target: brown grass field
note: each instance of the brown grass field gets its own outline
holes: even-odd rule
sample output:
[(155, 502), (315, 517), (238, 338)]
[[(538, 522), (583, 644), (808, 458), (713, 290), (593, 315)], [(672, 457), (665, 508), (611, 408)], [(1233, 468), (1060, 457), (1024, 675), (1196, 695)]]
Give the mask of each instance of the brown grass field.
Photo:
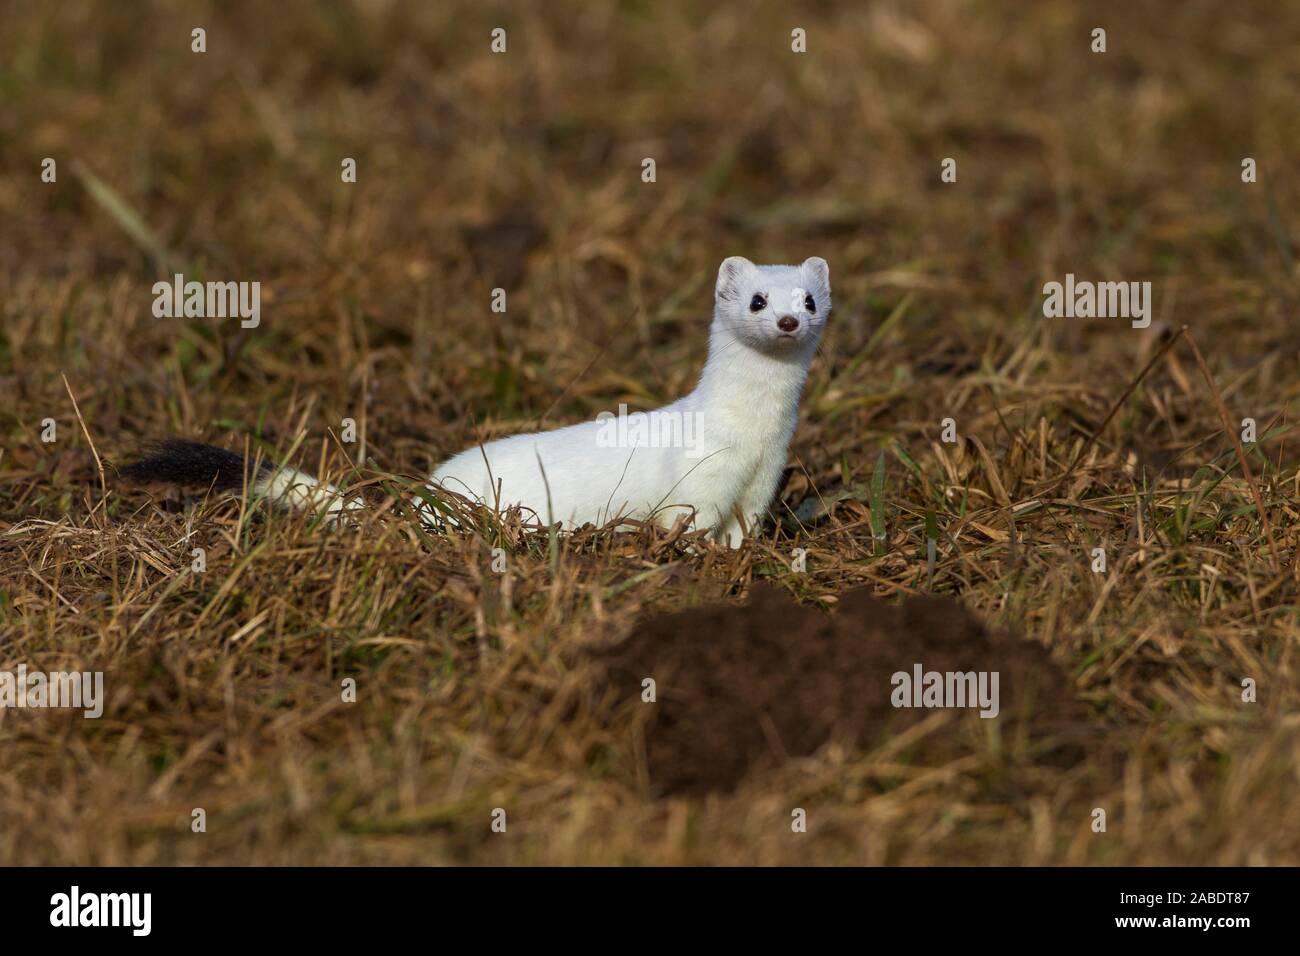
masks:
[[(1299, 396), (1300, 6), (1284, 2), (569, 3), (28, 3), (0, 4), (0, 670), (102, 670), (108, 703), (98, 721), (69, 710), (0, 709), (0, 864), (1300, 864), (1300, 489), (1293, 405)], [(481, 510), (463, 532), (426, 532), (411, 517), (404, 484), (478, 439), (661, 404), (690, 390), (702, 365), (718, 262), (732, 254), (767, 263), (827, 258), (837, 303), (812, 368), (775, 518), (737, 552), (708, 545), (697, 531), (592, 529), (564, 536)], [(255, 452), (360, 488), (374, 507), (342, 529), (194, 489), (128, 486), (114, 473), (146, 440), (172, 435)], [(1038, 690), (994, 722), (938, 710), (906, 723), (882, 707), (890, 668), (907, 669), (922, 651), (1026, 676)], [(190, 278), (262, 282), (262, 321), (154, 318), (152, 283), (180, 271)], [(1044, 318), (1042, 286), (1065, 278), (1152, 282), (1155, 320)], [(656, 666), (663, 700), (642, 704), (637, 674)], [(191, 53), (192, 28), (207, 29), (207, 52)], [(1092, 28), (1107, 29), (1107, 52), (1090, 51)], [(489, 309), (495, 287), (508, 290), (506, 314)], [(507, 29), (507, 53), (489, 50), (496, 26)], [(807, 30), (807, 53), (791, 52), (793, 28)], [(340, 181), (343, 158), (356, 158), (357, 182)]]

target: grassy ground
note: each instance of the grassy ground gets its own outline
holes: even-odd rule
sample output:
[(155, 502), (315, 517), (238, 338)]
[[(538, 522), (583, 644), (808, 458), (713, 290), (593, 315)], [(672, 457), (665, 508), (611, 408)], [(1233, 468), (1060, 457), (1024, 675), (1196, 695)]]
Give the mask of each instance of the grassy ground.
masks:
[[(99, 721), (60, 711), (0, 711), (0, 863), (130, 863), (1300, 863), (1300, 685), (1297, 680), (1300, 519), (1291, 407), (1296, 398), (1300, 7), (1286, 3), (953, 3), (455, 5), (402, 2), (0, 4), (0, 668), (104, 670), (109, 704)], [(594, 676), (584, 652), (659, 626), (655, 616), (717, 601), (739, 604), (760, 578), (814, 609), (863, 586), (889, 602), (932, 590), (1045, 652), (1086, 714), (1091, 744), (1065, 763), (934, 716), (899, 735), (756, 767), (732, 790), (656, 796), (639, 755), (646, 731)], [(837, 303), (804, 397), (777, 522), (737, 553), (658, 532), (589, 531), (559, 539), (481, 514), (474, 533), (422, 536), (395, 506), (396, 475), (417, 476), (479, 437), (581, 420), (622, 403), (645, 409), (688, 391), (701, 366), (717, 263), (736, 253), (760, 262), (827, 258)], [(298, 518), (120, 485), (112, 470), (145, 439), (165, 434), (254, 449), (367, 487), (376, 506), (358, 527), (329, 532)], [(190, 278), (263, 282), (262, 323), (153, 318), (151, 284), (178, 270)], [(1043, 319), (1041, 287), (1065, 277), (1153, 282), (1155, 321)], [(1235, 443), (1243, 417), (1258, 421), (1258, 443)], [(492, 288), (508, 289), (508, 313), (490, 311)], [(489, 52), (495, 26), (507, 28), (508, 53)], [(807, 810), (808, 833), (791, 833), (791, 808)], [(941, 419), (954, 418), (961, 441), (940, 442)], [(807, 29), (807, 54), (790, 52), (792, 28)], [(343, 157), (357, 159), (357, 183), (339, 181)], [(1095, 26), (1107, 28), (1107, 53), (1089, 52)], [(190, 52), (192, 28), (207, 29), (207, 53)], [(1257, 160), (1258, 183), (1241, 182), (1242, 158)], [(939, 182), (944, 157), (957, 160), (957, 182)], [(57, 160), (57, 182), (40, 181), (42, 158)], [(358, 443), (340, 441), (344, 418), (358, 422)], [(657, 182), (641, 182), (643, 158), (657, 160)]]

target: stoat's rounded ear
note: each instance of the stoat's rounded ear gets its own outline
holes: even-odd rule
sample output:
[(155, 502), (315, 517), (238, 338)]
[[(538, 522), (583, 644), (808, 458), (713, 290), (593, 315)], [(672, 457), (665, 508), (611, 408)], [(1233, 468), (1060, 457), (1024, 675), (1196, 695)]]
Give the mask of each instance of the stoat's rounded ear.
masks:
[(828, 291), (830, 287), (829, 276), (829, 266), (825, 259), (818, 257), (810, 257), (803, 262), (801, 267), (805, 274), (816, 279), (819, 284)]
[(732, 256), (724, 260), (720, 265), (715, 292), (718, 299), (732, 299), (737, 296), (741, 280), (750, 271), (755, 268), (753, 263), (744, 257)]

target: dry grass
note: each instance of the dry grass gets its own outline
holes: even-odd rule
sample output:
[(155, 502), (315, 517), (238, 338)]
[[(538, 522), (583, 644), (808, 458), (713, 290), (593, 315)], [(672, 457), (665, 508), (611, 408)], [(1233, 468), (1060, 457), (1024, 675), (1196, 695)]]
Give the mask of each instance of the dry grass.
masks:
[[(0, 667), (105, 670), (110, 705), (98, 722), (59, 711), (0, 712), (0, 863), (1300, 863), (1300, 698), (1296, 654), (1300, 520), (1291, 408), (1296, 392), (1299, 8), (1279, 1), (1239, 11), (1214, 3), (828, 3), (793, 14), (778, 4), (547, 4), (518, 9), (420, 3), (125, 5), (84, 2), (0, 7), (0, 391), (7, 401), (0, 472)], [(256, 449), (347, 480), (375, 479), (373, 499), (475, 439), (678, 397), (699, 372), (717, 262), (733, 253), (764, 261), (830, 260), (837, 306), (807, 388), (778, 526), (737, 554), (701, 548), (657, 530), (558, 539), (480, 515), (476, 534), (421, 537), (390, 503), (337, 533), (216, 501), (175, 506), (114, 482), (112, 467), (142, 439), (171, 433)], [(889, 598), (932, 589), (1047, 648), (1118, 746), (1067, 769), (1007, 759), (992, 739), (932, 765), (907, 749), (945, 721), (869, 753), (835, 749), (750, 777), (734, 794), (654, 799), (642, 788), (617, 704), (592, 692), (579, 650), (629, 633), (644, 616), (742, 594), (762, 577), (819, 606), (862, 584)], [(192, 277), (263, 281), (263, 325), (152, 318), (150, 286), (171, 264)], [(1041, 284), (1065, 276), (1154, 282), (1157, 325), (1041, 319)], [(1198, 344), (1230, 420), (1260, 422), (1247, 476), (1190, 343)], [(335, 439), (346, 416), (361, 424), (366, 461)], [(1124, 397), (1168, 333), (1190, 328)], [(933, 581), (925, 567), (926, 522), (940, 529)], [(488, 32), (508, 27), (509, 54), (489, 55)], [(1087, 51), (1092, 26), (1108, 28), (1110, 53)], [(508, 315), (489, 312), (493, 286), (510, 288)], [(790, 807), (809, 809), (809, 833), (790, 834)], [(873, 513), (872, 475), (883, 450), (886, 483)], [(189, 29), (206, 26), (209, 53), (189, 53)], [(956, 419), (963, 444), (938, 442), (943, 417)], [(792, 26), (809, 30), (809, 54), (788, 51)], [(339, 183), (343, 156), (358, 158), (359, 183)], [(1240, 183), (1241, 157), (1258, 160), (1260, 182)], [(1091, 573), (1089, 550), (1107, 547), (1108, 574)], [(43, 156), (58, 158), (58, 183), (39, 182)], [(958, 159), (958, 183), (937, 182), (945, 156)], [(207, 573), (189, 574), (191, 548), (207, 549)], [(1108, 833), (1091, 833), (1091, 808), (1108, 808)], [(490, 548), (509, 551), (509, 572), (491, 572)], [(1258, 681), (1259, 703), (1240, 702), (1241, 678)], [(644, 156), (658, 159), (658, 183), (639, 181)], [(488, 830), (493, 807), (507, 808), (507, 834)], [(207, 809), (207, 833), (190, 832), (191, 808)], [(339, 701), (344, 677), (358, 680), (358, 703)], [(794, 547), (809, 549), (806, 574), (789, 569)], [(44, 418), (58, 420), (58, 442), (40, 442)]]

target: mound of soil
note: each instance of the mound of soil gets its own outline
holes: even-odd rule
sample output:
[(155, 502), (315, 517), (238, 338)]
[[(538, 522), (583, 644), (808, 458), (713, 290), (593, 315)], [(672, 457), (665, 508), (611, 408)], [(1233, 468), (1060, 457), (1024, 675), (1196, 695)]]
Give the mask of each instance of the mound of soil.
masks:
[(1008, 635), (988, 631), (958, 603), (948, 598), (920, 597), (889, 606), (863, 590), (846, 593), (833, 615), (800, 605), (772, 586), (757, 584), (747, 605), (710, 605), (648, 619), (620, 644), (597, 653), (604, 680), (615, 694), (640, 701), (645, 677), (655, 679), (656, 701), (649, 705), (644, 734), (652, 789), (658, 794), (732, 789), (752, 767), (811, 754), (832, 739), (851, 747), (872, 747), (934, 712), (930, 708), (895, 706), (894, 701), (918, 701), (896, 674), (903, 673), (924, 687), (926, 673), (998, 672), (999, 715), (981, 719), (977, 702), (962, 711), (963, 718), (983, 723), (988, 720), (1025, 726), (1033, 736), (1057, 732), (1082, 714), (1062, 673), (1044, 649)]

